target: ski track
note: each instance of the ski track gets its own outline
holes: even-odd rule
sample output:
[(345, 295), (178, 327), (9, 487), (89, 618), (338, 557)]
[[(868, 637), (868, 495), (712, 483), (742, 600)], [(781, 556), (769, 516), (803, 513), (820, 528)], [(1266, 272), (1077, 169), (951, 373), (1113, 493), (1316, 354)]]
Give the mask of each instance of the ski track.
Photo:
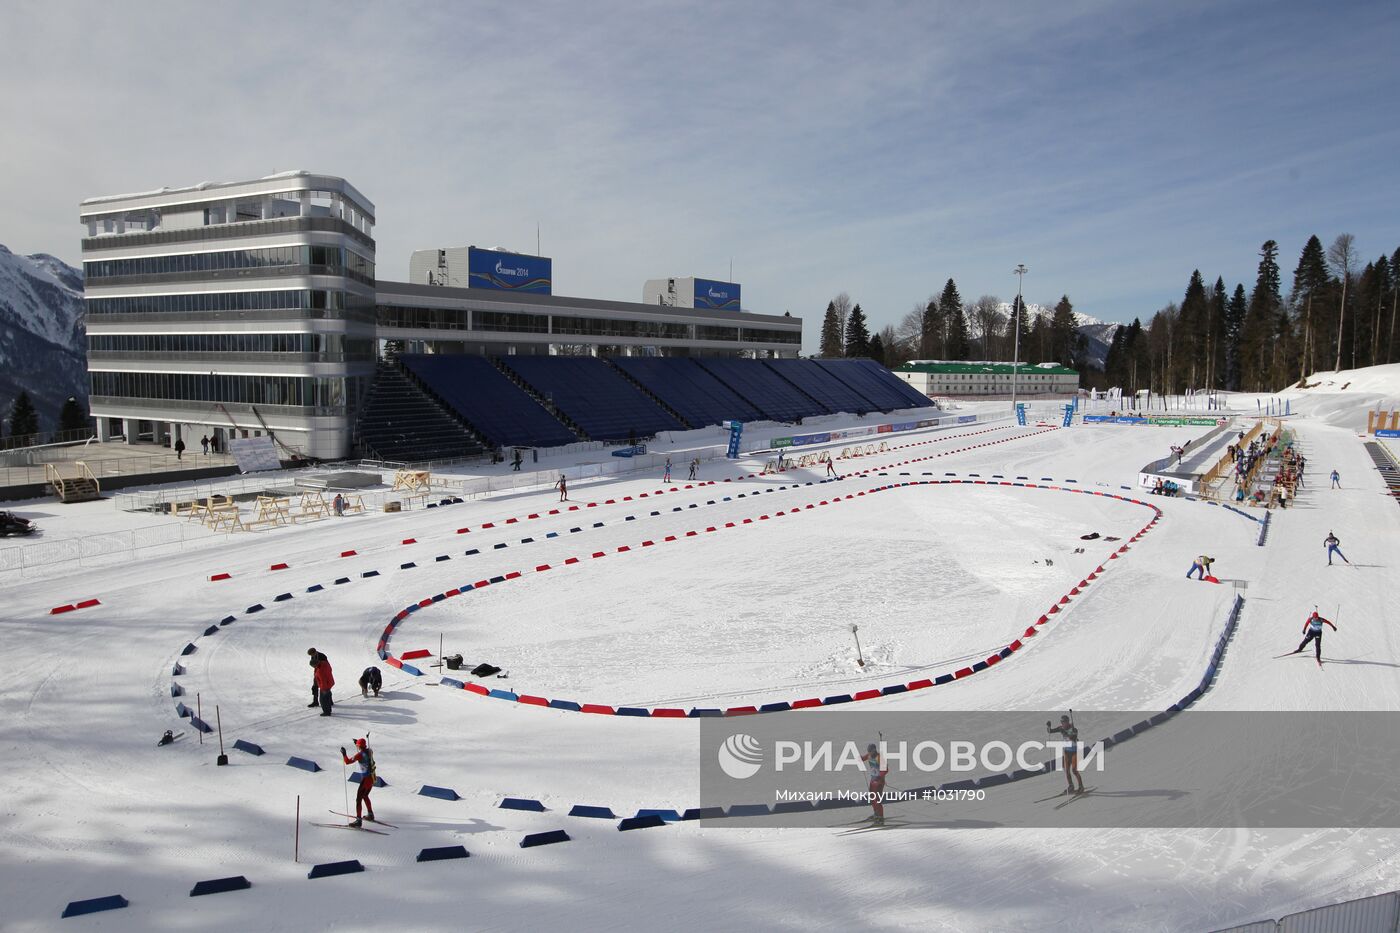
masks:
[[(722, 496), (822, 477), (820, 469), (718, 483), (622, 502), (657, 486), (653, 478), (625, 476), (576, 490), (604, 505), (505, 525), (504, 519), (557, 507), (549, 490), (398, 516), (366, 516), (233, 540), (226, 545), (7, 585), (4, 631), (12, 672), (0, 694), (0, 750), (12, 764), (13, 792), (1, 811), (0, 888), (8, 930), (50, 929), (67, 900), (122, 892), (133, 907), (102, 916), (103, 929), (242, 929), (254, 910), (268, 929), (305, 929), (335, 915), (346, 893), (372, 881), (392, 893), (356, 898), (338, 930), (408, 921), (415, 929), (516, 928), (1026, 929), (1200, 930), (1393, 888), (1400, 833), (1383, 830), (929, 830), (917, 824), (955, 818), (935, 805), (891, 805), (909, 825), (851, 833), (678, 825), (620, 835), (612, 822), (564, 817), (573, 802), (628, 807), (695, 805), (694, 724), (568, 714), (462, 695), (384, 666), (384, 698), (361, 700), (355, 682), (389, 614), (443, 586), (816, 500), (932, 472), (1049, 476), (1116, 493), (1148, 461), (1209, 429), (1090, 426), (1041, 433), (1003, 424), (959, 441), (934, 433), (890, 439), (919, 446), (855, 460), (846, 480), (720, 502)], [(1119, 535), (1101, 501), (1058, 493), (947, 486), (899, 489), (741, 529), (527, 577), (414, 615), (395, 637), (395, 648), (432, 647), (443, 630), (448, 653), (509, 661), (512, 689), (608, 702), (682, 705), (894, 682), (1001, 646), (1044, 610), (1045, 594), (1102, 560), (1078, 526)], [(1400, 709), (1399, 661), (1385, 597), (1398, 578), (1386, 560), (1400, 522), (1355, 434), (1320, 417), (1295, 422), (1312, 484), (1287, 511), (1275, 512), (1267, 548), (1256, 548), (1257, 525), (1218, 507), (1162, 499), (1163, 520), (1011, 660), (965, 681), (868, 703), (874, 709), (1162, 709), (1200, 676), (1234, 590), (1185, 582), (1185, 566), (1203, 549), (1217, 557), (1221, 577), (1245, 581), (1246, 612), (1203, 709)], [(930, 641), (920, 626), (895, 624), (909, 595), (894, 573), (874, 599), (848, 598), (833, 590), (896, 565), (879, 533), (924, 508), (950, 526), (963, 509), (1000, 509), (1014, 494), (1034, 547), (987, 549), (966, 529), (967, 546), (937, 549), (953, 589), (929, 596), (966, 621)], [(346, 800), (338, 748), (369, 729), (388, 786), (375, 791), (376, 810), (400, 828), (385, 838), (303, 826), (301, 864), (290, 861), (292, 809), (299, 793), (305, 821)], [(229, 749), (230, 768), (214, 767), (217, 744), (175, 719), (169, 672), (181, 660), (187, 705), (221, 706), (226, 743), (245, 736), (269, 749), (260, 759)], [(1272, 659), (1295, 646), (1313, 603), (1342, 627), (1326, 635), (1326, 668)], [(744, 617), (731, 646), (705, 643), (704, 613), (740, 612), (770, 597), (814, 608), (790, 620), (773, 608)], [(310, 709), (305, 647), (314, 644), (335, 664), (337, 715), (326, 721)], [(243, 873), (255, 882), (250, 892), (189, 901), (193, 880)], [(370, 876), (306, 882), (308, 861), (364, 860)], [(701, 687), (706, 666), (730, 653), (750, 655), (738, 681)], [(466, 863), (414, 864), (418, 848), (462, 842), (473, 854)], [(847, 621), (858, 620), (871, 671), (859, 672), (844, 654)], [(741, 585), (733, 595), (673, 581), (721, 569)], [(1327, 568), (1320, 541), (1333, 528), (1356, 566)], [(574, 842), (521, 851), (523, 833), (561, 827)], [(92, 594), (103, 606), (50, 619), (47, 607)], [(539, 798), (547, 814), (496, 809), (502, 794)], [(587, 663), (616, 665), (589, 675), (572, 619), (596, 630)], [(422, 782), (454, 787), (464, 800), (452, 803), (413, 795)], [(310, 775), (282, 765), (289, 753), (317, 759), (324, 771)], [(777, 638), (808, 641), (800, 662), (774, 649)], [(902, 558), (919, 546), (916, 521), (897, 543)], [(230, 612), (239, 619), (212, 637), (195, 637)], [(153, 746), (164, 728), (186, 729), (174, 746)], [(1336, 466), (1347, 488), (1327, 490), (1326, 475)], [(1051, 784), (1032, 780), (1024, 792), (1042, 798)], [(208, 584), (214, 570), (234, 572), (234, 580)], [(1116, 502), (1134, 528), (1139, 509)], [(1029, 561), (1054, 555), (1054, 572)]]

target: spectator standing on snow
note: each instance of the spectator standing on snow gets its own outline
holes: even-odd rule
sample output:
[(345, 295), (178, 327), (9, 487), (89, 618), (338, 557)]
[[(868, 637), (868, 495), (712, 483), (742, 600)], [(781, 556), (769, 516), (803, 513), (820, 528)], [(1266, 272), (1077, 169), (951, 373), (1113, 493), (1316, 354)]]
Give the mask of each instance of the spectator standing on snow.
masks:
[(1288, 494), (1288, 488), (1285, 482), (1279, 485), (1279, 500), (1280, 506), (1283, 510), (1287, 508)]
[(1340, 488), (1340, 481), (1339, 472), (1335, 469), (1330, 473), (1331, 484), (1331, 488)]
[(672, 461), (669, 455), (665, 461), (663, 477), (663, 482), (670, 482), (671, 480)]
[(308, 708), (316, 708), (319, 704), (319, 688), (315, 673), (315, 670), (319, 659), (324, 657), (318, 650), (314, 648), (308, 648), (309, 664), (313, 672), (313, 680), (311, 686), (312, 701), (308, 704)]
[(1200, 554), (1196, 559), (1191, 566), (1186, 575), (1188, 579), (1199, 572), (1199, 580), (1211, 575), (1211, 566), (1214, 562), (1214, 558)]
[(1322, 666), (1321, 652), (1323, 629), (1324, 624), (1332, 627), (1334, 632), (1338, 630), (1334, 623), (1320, 616), (1315, 610), (1304, 624), (1303, 631), (1306, 637), (1293, 653), (1300, 653), (1305, 649), (1309, 642), (1315, 642), (1315, 656), (1318, 666)]
[(519, 472), (523, 461), (522, 452), (517, 448), (514, 452), (513, 467), (513, 471)]
[(340, 494), (338, 492), (333, 501), (332, 505), (334, 513), (337, 517), (343, 517), (345, 505), (345, 498)]
[(333, 705), (332, 690), (334, 683), (333, 673), (327, 657), (323, 654), (316, 652), (312, 659), (314, 683), (321, 711), (321, 716), (327, 717), (332, 715), (331, 709)]
[(1329, 535), (1324, 540), (1324, 544), (1327, 550), (1328, 566), (1332, 566), (1332, 558), (1334, 554), (1349, 565), (1349, 560), (1342, 553), (1339, 548), (1339, 540), (1333, 532), (1329, 531)]

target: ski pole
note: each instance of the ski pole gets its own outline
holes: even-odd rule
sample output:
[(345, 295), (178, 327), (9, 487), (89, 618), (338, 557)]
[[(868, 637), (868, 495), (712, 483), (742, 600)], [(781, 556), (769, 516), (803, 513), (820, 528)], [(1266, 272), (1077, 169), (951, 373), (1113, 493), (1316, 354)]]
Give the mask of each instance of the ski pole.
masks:
[(344, 755), (342, 755), (343, 784), (345, 803), (345, 812), (348, 819), (348, 812), (349, 808), (348, 803), (348, 776), (344, 759)]
[(296, 795), (296, 811), (294, 835), (294, 862), (299, 862), (299, 829), (300, 821), (299, 817), (300, 801), (300, 795)]
[[(197, 703), (197, 716), (199, 717), (201, 724), (203, 724), (202, 715), (201, 693), (197, 693), (196, 697)], [(198, 729), (196, 730), (199, 735), (199, 744), (202, 744), (203, 729)]]
[(223, 742), (221, 722), (220, 706), (216, 704), (216, 721), (218, 729), (219, 742), (220, 746), (220, 753), (216, 761), (216, 766), (224, 766), (228, 764), (228, 758), (225, 752)]

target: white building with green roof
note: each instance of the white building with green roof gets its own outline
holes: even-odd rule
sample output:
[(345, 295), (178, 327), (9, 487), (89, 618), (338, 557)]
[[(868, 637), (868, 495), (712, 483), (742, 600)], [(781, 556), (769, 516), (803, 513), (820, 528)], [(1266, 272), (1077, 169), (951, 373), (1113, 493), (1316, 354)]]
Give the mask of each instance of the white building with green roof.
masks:
[(1004, 362), (920, 360), (908, 363), (893, 371), (914, 389), (928, 396), (978, 397), (1011, 395), (1014, 377), (1017, 397), (1075, 395), (1079, 387), (1079, 374), (1076, 370), (1053, 363), (1014, 365)]

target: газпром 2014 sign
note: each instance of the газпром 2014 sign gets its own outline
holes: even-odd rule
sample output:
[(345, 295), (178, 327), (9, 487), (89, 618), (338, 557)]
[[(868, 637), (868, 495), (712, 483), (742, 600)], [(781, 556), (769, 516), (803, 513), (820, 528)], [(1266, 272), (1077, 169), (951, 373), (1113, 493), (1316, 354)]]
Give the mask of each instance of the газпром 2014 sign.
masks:
[(697, 278), (694, 282), (694, 307), (700, 308), (735, 311), (740, 311), (740, 285)]
[(469, 287), (518, 291), (540, 294), (552, 294), (552, 260), (548, 258), (481, 249), (473, 247), (469, 249), (468, 272)]

